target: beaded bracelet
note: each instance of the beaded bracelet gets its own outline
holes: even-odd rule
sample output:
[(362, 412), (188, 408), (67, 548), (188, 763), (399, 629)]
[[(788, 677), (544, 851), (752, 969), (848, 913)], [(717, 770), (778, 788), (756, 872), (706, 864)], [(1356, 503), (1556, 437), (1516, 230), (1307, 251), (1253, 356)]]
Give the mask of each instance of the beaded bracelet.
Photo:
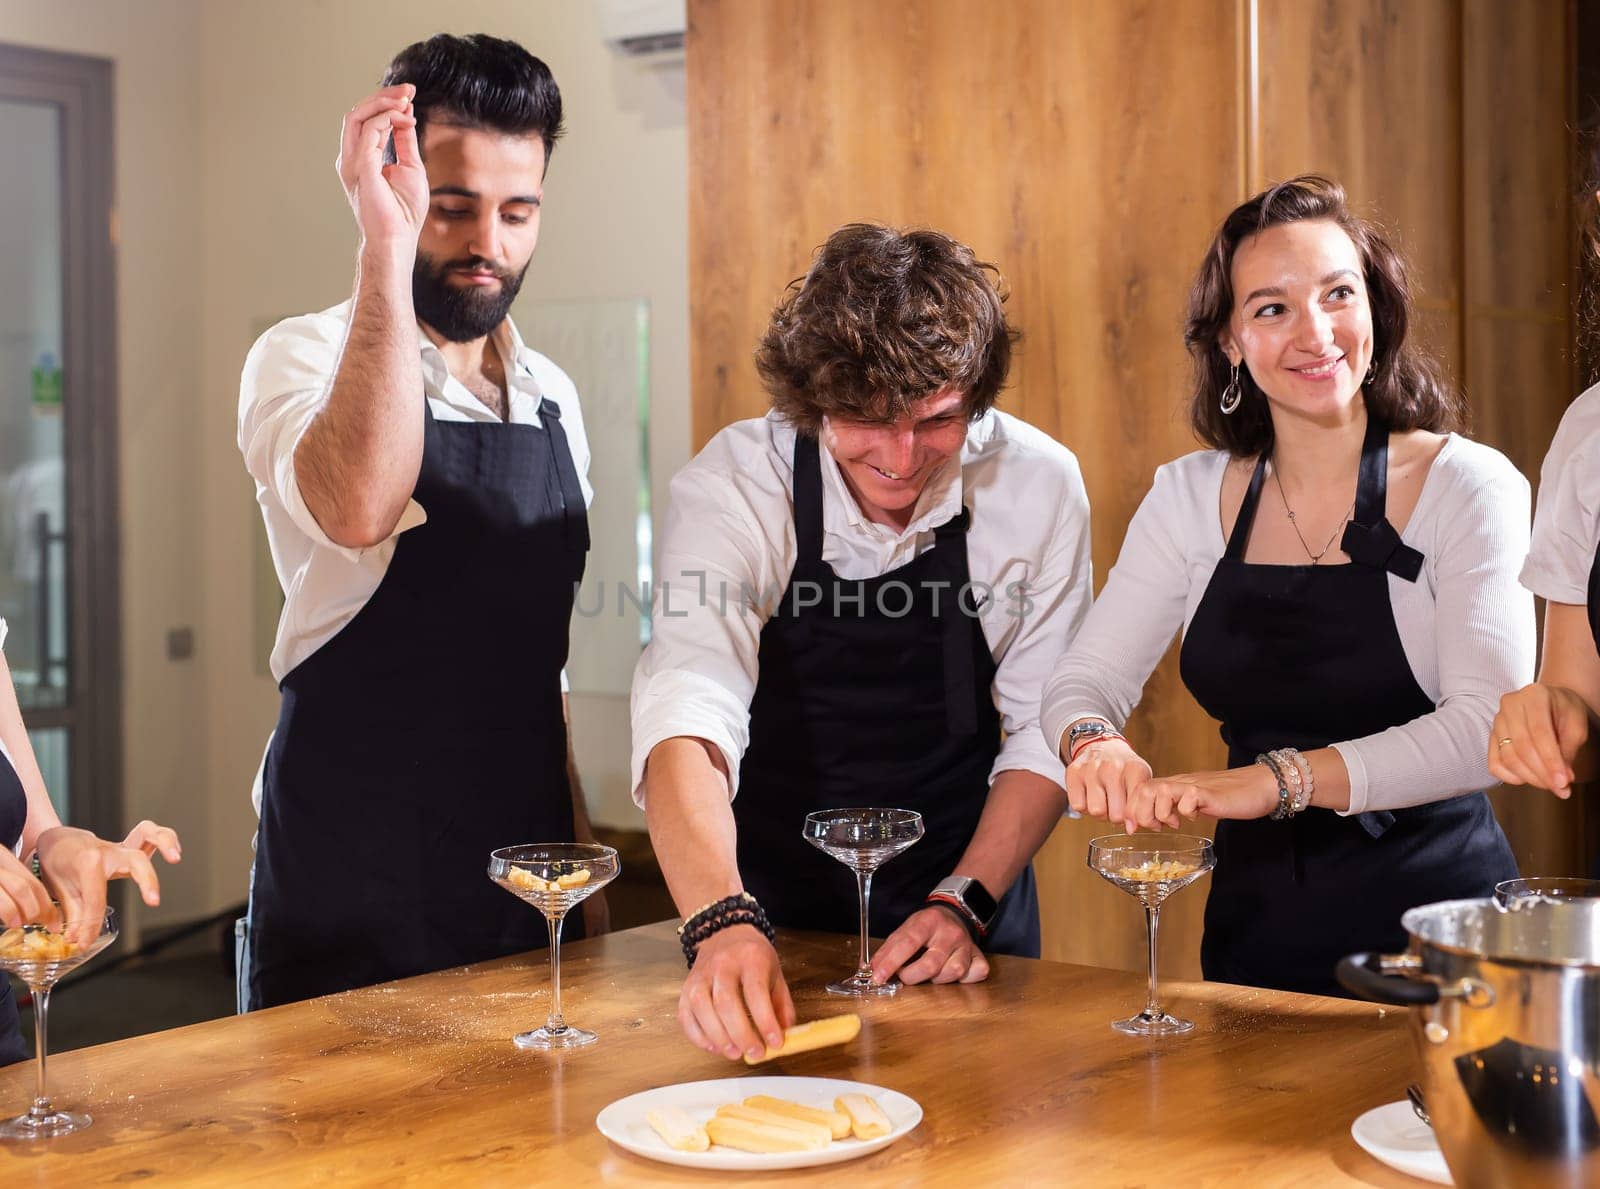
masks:
[(1271, 820), (1283, 820), (1293, 815), (1293, 797), (1280, 761), (1270, 752), (1256, 755), (1256, 763), (1266, 766), (1273, 775), (1278, 787), (1278, 803), (1269, 816)]
[(706, 905), (686, 918), (678, 930), (680, 941), (687, 965), (692, 968), (695, 961), (698, 945), (719, 931), (737, 925), (751, 925), (760, 930), (770, 943), (775, 943), (775, 931), (759, 902), (749, 893), (741, 892)]
[(1278, 783), (1279, 803), (1270, 815), (1270, 820), (1283, 820), (1298, 815), (1309, 806), (1314, 790), (1314, 783), (1309, 762), (1299, 750), (1294, 748), (1281, 748), (1256, 756), (1256, 762), (1268, 767)]
[(1274, 749), (1271, 753), (1285, 764), (1291, 766), (1296, 777), (1296, 787), (1291, 808), (1291, 814), (1297, 814), (1304, 811), (1311, 803), (1314, 790), (1314, 779), (1309, 761), (1299, 749), (1291, 748)]
[(1290, 789), (1290, 802), (1285, 816), (1294, 816), (1296, 806), (1306, 785), (1299, 774), (1299, 768), (1294, 766), (1294, 762), (1281, 747), (1276, 747), (1267, 753), (1267, 759), (1273, 761), (1279, 777)]

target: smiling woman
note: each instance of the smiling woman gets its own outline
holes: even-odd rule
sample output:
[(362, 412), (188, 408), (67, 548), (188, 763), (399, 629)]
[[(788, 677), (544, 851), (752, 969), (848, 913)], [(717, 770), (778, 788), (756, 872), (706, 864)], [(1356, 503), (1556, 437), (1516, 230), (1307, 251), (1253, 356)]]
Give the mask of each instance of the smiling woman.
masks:
[[(1201, 958), (1208, 979), (1338, 995), (1333, 966), (1346, 952), (1403, 947), (1400, 914), (1418, 903), (1483, 895), (1517, 868), (1482, 789), (1491, 784), (1481, 743), (1499, 695), (1524, 680), (1533, 660), (1532, 604), (1514, 578), (1528, 543), (1529, 485), (1502, 454), (1457, 435), (1464, 405), (1408, 337), (1411, 298), (1404, 263), (1376, 228), (1349, 211), (1341, 187), (1317, 176), (1283, 182), (1233, 210), (1219, 229), (1194, 283), (1185, 338), (1196, 368), (1191, 424), (1209, 447), (1162, 467), (1130, 527), (1118, 562), (1061, 668), (1046, 687), (1041, 725), (1067, 762), (1067, 795), (1076, 809), (1134, 828), (1174, 826), (1201, 814), (1220, 821)], [(1183, 630), (1180, 670), (1185, 686), (1222, 727), (1230, 768), (1159, 777), (1118, 733), (1175, 631)]]

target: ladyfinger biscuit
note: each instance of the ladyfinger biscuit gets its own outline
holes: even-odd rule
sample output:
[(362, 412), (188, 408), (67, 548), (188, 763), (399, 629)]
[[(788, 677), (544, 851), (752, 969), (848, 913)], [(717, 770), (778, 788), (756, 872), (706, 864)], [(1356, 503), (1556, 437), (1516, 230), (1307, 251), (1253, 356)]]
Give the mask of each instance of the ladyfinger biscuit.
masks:
[(708, 1150), (711, 1141), (706, 1128), (697, 1123), (681, 1108), (670, 1106), (663, 1106), (647, 1112), (646, 1121), (668, 1146), (679, 1151), (699, 1152)]
[(833, 1137), (830, 1126), (824, 1122), (802, 1120), (740, 1104), (726, 1104), (718, 1108), (716, 1114), (722, 1117), (742, 1120), (748, 1122), (789, 1128), (822, 1138), (824, 1144), (832, 1141)]
[(849, 1013), (796, 1025), (786, 1029), (783, 1043), (777, 1048), (768, 1048), (763, 1056), (755, 1058), (745, 1057), (746, 1063), (752, 1065), (782, 1056), (789, 1056), (814, 1049), (849, 1042), (859, 1034), (861, 1023), (859, 1014)]
[(760, 1122), (718, 1114), (707, 1121), (706, 1129), (712, 1142), (717, 1145), (755, 1153), (810, 1151), (826, 1148), (830, 1141), (826, 1134), (819, 1129), (811, 1130)]
[(538, 892), (546, 892), (552, 890), (552, 886), (543, 879), (524, 868), (512, 867), (506, 875), (507, 882), (518, 888)]
[(742, 1105), (772, 1114), (805, 1122), (827, 1126), (833, 1139), (841, 1139), (850, 1135), (852, 1127), (849, 1115), (843, 1112), (812, 1107), (775, 1097), (763, 1095), (747, 1097)]
[(591, 873), (588, 868), (584, 867), (559, 876), (554, 882), (560, 890), (568, 890), (585, 885), (591, 877)]
[(850, 1118), (855, 1137), (863, 1140), (874, 1139), (888, 1134), (892, 1129), (890, 1122), (876, 1102), (866, 1094), (850, 1093), (835, 1098), (835, 1109), (846, 1113)]

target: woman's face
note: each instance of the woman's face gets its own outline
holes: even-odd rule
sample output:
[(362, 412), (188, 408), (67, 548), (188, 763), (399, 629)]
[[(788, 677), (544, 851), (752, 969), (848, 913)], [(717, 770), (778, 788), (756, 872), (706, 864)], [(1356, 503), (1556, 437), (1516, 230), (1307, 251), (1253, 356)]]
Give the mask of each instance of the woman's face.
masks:
[(1371, 310), (1358, 249), (1337, 223), (1318, 220), (1276, 225), (1247, 239), (1237, 248), (1231, 269), (1236, 308), (1220, 341), (1232, 364), (1241, 362), (1269, 401), (1274, 418), (1289, 414), (1326, 424), (1345, 421), (1358, 398), (1374, 350)]

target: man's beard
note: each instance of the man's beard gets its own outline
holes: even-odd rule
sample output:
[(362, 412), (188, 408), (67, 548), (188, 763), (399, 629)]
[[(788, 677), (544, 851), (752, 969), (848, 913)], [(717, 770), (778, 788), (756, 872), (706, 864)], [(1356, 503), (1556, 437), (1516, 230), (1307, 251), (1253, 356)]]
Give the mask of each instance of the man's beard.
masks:
[[(452, 342), (472, 342), (492, 332), (505, 318), (518, 293), (528, 265), (514, 275), (481, 257), (472, 256), (438, 265), (433, 258), (418, 251), (413, 272), (413, 302), (418, 319)], [(447, 274), (456, 269), (471, 269), (492, 272), (499, 282), (496, 287), (450, 284)]]

